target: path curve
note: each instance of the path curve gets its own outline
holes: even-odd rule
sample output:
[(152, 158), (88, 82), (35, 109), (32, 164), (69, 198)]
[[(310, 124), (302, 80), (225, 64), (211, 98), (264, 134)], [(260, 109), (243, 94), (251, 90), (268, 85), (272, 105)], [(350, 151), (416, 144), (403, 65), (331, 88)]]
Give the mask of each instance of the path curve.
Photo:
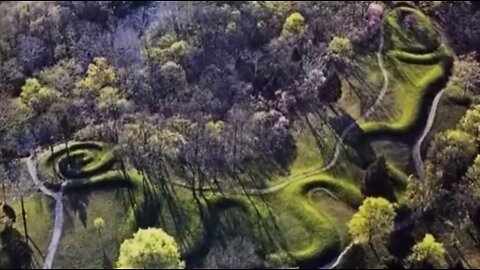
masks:
[(62, 185), (60, 191), (54, 192), (46, 187), (44, 185), (38, 178), (37, 170), (36, 166), (36, 162), (33, 155), (25, 159), (27, 165), (28, 171), (32, 180), (39, 190), (48, 196), (55, 200), (54, 222), (54, 226), (51, 240), (49, 245), (47, 251), (42, 268), (45, 269), (52, 269), (53, 261), (60, 239), (62, 234), (64, 221), (63, 200), (63, 195), (64, 185)]
[[(432, 129), (437, 112), (438, 106), (440, 103), (441, 98), (446, 91), (450, 86), (452, 81), (450, 79), (447, 84), (435, 97), (430, 110), (426, 125), (422, 134), (417, 141), (414, 146), (412, 150), (412, 156), (417, 174), (418, 177), (421, 178), (424, 176), (424, 163), (421, 154), (421, 147), (425, 139), (431, 130)], [(457, 60), (457, 56), (453, 52), (453, 59), (455, 63)], [(442, 39), (446, 40), (444, 37)]]
[(421, 147), (424, 140), (431, 130), (433, 126), (437, 111), (438, 106), (442, 96), (449, 87), (445, 87), (436, 95), (432, 104), (427, 121), (427, 123), (422, 134), (414, 146), (412, 151), (412, 155), (415, 167), (418, 177), (423, 177), (424, 173), (424, 163), (422, 159), (421, 152)]
[(380, 43), (376, 54), (379, 67), (382, 73), (383, 79), (383, 84), (380, 93), (377, 98), (373, 105), (362, 115), (347, 127), (341, 134), (339, 140), (336, 145), (334, 154), (329, 163), (321, 168), (316, 170), (315, 173), (326, 171), (330, 169), (335, 166), (337, 162), (341, 152), (341, 147), (344, 143), (344, 141), (347, 136), (354, 128), (358, 126), (358, 123), (366, 119), (372, 113), (376, 110), (376, 108), (383, 100), (388, 90), (389, 82), (388, 72), (385, 67), (384, 63), (383, 54), (385, 42), (384, 28), (383, 23), (380, 28)]

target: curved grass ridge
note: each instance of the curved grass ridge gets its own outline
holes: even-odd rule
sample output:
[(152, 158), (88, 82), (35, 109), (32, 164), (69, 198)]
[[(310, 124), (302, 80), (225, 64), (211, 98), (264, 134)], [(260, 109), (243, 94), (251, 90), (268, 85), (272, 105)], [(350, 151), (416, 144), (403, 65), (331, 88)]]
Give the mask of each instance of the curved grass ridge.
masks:
[[(241, 192), (228, 192), (224, 195), (220, 196), (213, 191), (204, 190), (204, 196), (210, 197), (202, 207), (209, 215), (208, 220), (202, 222), (204, 228), (203, 237), (197, 238), (188, 253), (193, 254), (206, 249), (210, 240), (205, 237), (213, 233), (219, 216), (225, 211), (232, 208), (239, 209), (251, 219), (257, 219), (259, 210), (264, 222), (269, 219), (270, 208), (275, 208), (277, 213), (286, 214), (291, 218), (280, 221), (282, 228), (290, 228), (292, 218), (295, 224), (302, 227), (304, 237), (310, 239), (310, 243), (297, 243), (296, 234), (288, 236), (288, 244), (281, 245), (298, 263), (303, 264), (320, 261), (326, 261), (340, 252), (343, 247), (341, 239), (337, 230), (342, 224), (334, 224), (314, 203), (309, 194), (319, 188), (326, 190), (328, 195), (345, 202), (353, 208), (357, 207), (361, 201), (361, 195), (359, 189), (349, 181), (341, 179), (336, 179), (325, 174), (316, 174), (291, 182), (283, 188), (266, 194), (259, 192), (247, 195)], [(71, 192), (84, 188), (95, 189), (108, 185), (115, 187), (120, 185), (137, 183), (138, 173), (134, 170), (127, 172), (127, 178), (115, 167), (115, 160), (106, 144), (98, 142), (71, 142), (68, 146), (68, 155), (66, 145), (58, 145), (53, 147), (53, 151), (46, 151), (40, 156), (41, 169), (56, 175), (62, 179), (70, 182), (66, 189)], [(255, 233), (255, 239), (262, 239), (264, 232), (252, 228)], [(68, 164), (77, 166), (75, 171), (65, 169)], [(178, 189), (189, 191), (187, 187), (176, 185), (172, 182)], [(281, 238), (274, 240), (275, 245), (281, 242)]]
[[(390, 35), (389, 36), (392, 47), (399, 51), (415, 54), (427, 54), (436, 50), (441, 44), (438, 38), (439, 34), (431, 20), (420, 11), (408, 6), (399, 6), (393, 10), (385, 17), (385, 21), (389, 30)], [(400, 21), (409, 16), (413, 16), (415, 20), (411, 22), (411, 30), (408, 25), (404, 26), (400, 25)]]
[[(394, 97), (394, 115), (387, 120), (373, 121), (364, 121), (360, 126), (367, 134), (381, 134), (388, 133), (401, 134), (410, 131), (421, 119), (424, 114), (423, 108), (429, 107), (431, 96), (440, 90), (448, 79), (453, 62), (453, 55), (446, 46), (441, 43), (440, 35), (431, 21), (421, 12), (409, 7), (400, 7), (390, 12), (385, 18), (390, 36), (390, 49), (387, 53), (391, 63), (391, 68), (395, 77), (392, 88)], [(405, 30), (399, 23), (400, 16), (414, 15), (419, 31)]]
[[(294, 230), (304, 230), (308, 236), (308, 241), (291, 243), (298, 240), (295, 233), (283, 231), (294, 226), (289, 219), (276, 218), (277, 225), (283, 229), (272, 225), (269, 230), (272, 234), (271, 241), (277, 244), (293, 258), (299, 265), (312, 265), (327, 262), (334, 256), (340, 253), (344, 246), (338, 231), (339, 227), (347, 224), (336, 224), (316, 206), (312, 198), (311, 193), (319, 190), (323, 191), (329, 196), (336, 200), (341, 200), (354, 209), (360, 205), (362, 196), (357, 187), (350, 183), (325, 175), (317, 175), (293, 183), (281, 190), (272, 194), (264, 195), (252, 195), (248, 198), (239, 194), (229, 195), (221, 195), (210, 193), (204, 195), (209, 197), (207, 206), (203, 207), (209, 210), (211, 220), (203, 224), (205, 233), (201, 239), (190, 249), (187, 256), (191, 256), (200, 252), (206, 247), (213, 236), (219, 217), (223, 211), (236, 207), (249, 216), (249, 221), (252, 225), (265, 223), (262, 219), (271, 219), (272, 212), (282, 215), (286, 215), (296, 220), (298, 227)], [(257, 228), (250, 229), (256, 239), (262, 239), (262, 232)]]
[(57, 145), (50, 151), (40, 156), (40, 169), (49, 175), (68, 183), (65, 188), (66, 191), (74, 189), (89, 188), (98, 188), (110, 186), (130, 186), (134, 184), (129, 175), (125, 176), (120, 170), (115, 167), (116, 162), (112, 152), (108, 150), (107, 145), (99, 142), (89, 141), (87, 142), (71, 142), (67, 145), (63, 144)]

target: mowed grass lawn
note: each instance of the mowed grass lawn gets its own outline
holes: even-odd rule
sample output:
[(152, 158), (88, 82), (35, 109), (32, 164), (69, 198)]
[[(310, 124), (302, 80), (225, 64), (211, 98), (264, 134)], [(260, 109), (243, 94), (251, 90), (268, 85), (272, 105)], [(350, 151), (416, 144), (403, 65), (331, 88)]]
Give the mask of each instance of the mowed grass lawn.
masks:
[[(120, 243), (135, 231), (136, 227), (159, 226), (175, 237), (181, 245), (186, 258), (198, 259), (198, 250), (207, 251), (213, 239), (222, 234), (226, 224), (218, 224), (222, 219), (229, 218), (229, 211), (238, 211), (246, 215), (233, 223), (245, 224), (233, 232), (252, 238), (261, 248), (270, 252), (287, 251), (300, 263), (315, 261), (319, 259), (326, 260), (340, 251), (344, 243), (345, 236), (340, 236), (339, 229), (345, 230), (345, 223), (336, 224), (337, 220), (324, 214), (324, 209), (331, 209), (335, 207), (336, 201), (328, 201), (329, 206), (319, 202), (313, 203), (309, 195), (310, 191), (320, 187), (327, 189), (354, 208), (360, 203), (361, 198), (356, 181), (333, 178), (324, 173), (315, 174), (295, 182), (278, 192), (262, 196), (250, 196), (225, 192), (224, 196), (216, 192), (196, 192), (197, 200), (191, 190), (171, 185), (167, 191), (160, 189), (157, 184), (142, 180), (142, 176), (135, 169), (129, 169), (129, 177), (135, 185), (129, 196), (127, 188), (122, 189), (92, 190), (85, 192), (68, 191), (65, 196), (66, 220), (63, 236), (55, 260), (55, 267), (85, 267), (100, 268), (104, 263), (104, 253), (111, 263), (115, 263)], [(40, 245), (45, 251), (51, 233), (49, 229), (53, 223), (52, 213), (53, 204), (44, 209), (44, 215), (50, 215), (45, 229), (38, 227), (38, 233), (42, 235)], [(93, 227), (93, 219), (101, 217), (106, 221), (106, 227), (99, 236)], [(314, 167), (320, 159), (310, 152), (303, 157), (305, 161), (309, 160), (308, 155), (317, 161), (309, 163), (306, 167)], [(307, 150), (314, 151), (319, 148), (309, 144), (308, 139), (302, 139), (305, 144), (300, 152)], [(106, 168), (105, 172), (96, 171), (91, 177), (98, 178), (113, 173)], [(345, 203), (337, 202), (342, 209)], [(85, 152), (78, 145), (77, 151)], [(82, 153), (79, 158), (86, 156)]]
[[(373, 120), (367, 120), (361, 123), (361, 128), (368, 133), (379, 133), (384, 132), (403, 133), (407, 132), (416, 124), (420, 117), (427, 117), (421, 114), (423, 106), (429, 106), (425, 102), (429, 93), (441, 91), (442, 81), (446, 81), (452, 62), (452, 57), (448, 48), (441, 43), (441, 38), (434, 25), (424, 14), (411, 8), (401, 7), (388, 13), (385, 20), (387, 29), (388, 49), (385, 57), (389, 75), (389, 104), (382, 104), (386, 107), (378, 111), (384, 115)], [(414, 18), (415, 23), (411, 27), (406, 22), (408, 17)], [(405, 20), (404, 24), (399, 20)]]
[[(441, 37), (434, 24), (431, 20), (419, 11), (406, 7), (399, 7), (387, 13), (384, 21), (385, 29), (386, 49), (384, 53), (385, 66), (388, 72), (389, 86), (386, 95), (381, 103), (369, 117), (360, 123), (360, 127), (368, 134), (387, 133), (404, 134), (412, 129), (422, 117), (426, 117), (422, 112), (423, 107), (428, 106), (427, 97), (431, 97), (442, 88), (442, 83), (447, 81), (453, 58), (450, 51), (442, 42)], [(342, 108), (356, 118), (372, 106), (379, 94), (384, 80), (376, 57), (372, 54), (356, 56), (357, 68), (347, 76), (343, 83), (343, 94), (339, 104)], [(413, 23), (407, 23), (402, 21), (413, 21)]]

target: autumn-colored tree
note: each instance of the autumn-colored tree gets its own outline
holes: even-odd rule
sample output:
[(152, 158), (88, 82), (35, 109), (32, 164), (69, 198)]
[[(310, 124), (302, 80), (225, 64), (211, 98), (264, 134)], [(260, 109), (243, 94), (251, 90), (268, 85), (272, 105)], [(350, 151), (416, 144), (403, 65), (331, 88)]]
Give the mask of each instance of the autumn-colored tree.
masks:
[(477, 153), (477, 148), (475, 142), (475, 138), (471, 135), (460, 130), (448, 130), (445, 132), (441, 133), (436, 136), (427, 154), (428, 159), (432, 164), (434, 166), (435, 174), (440, 174), (444, 184), (449, 185), (453, 183), (452, 180), (459, 179), (465, 173), (469, 166), (473, 161)]
[(480, 105), (476, 105), (467, 110), (467, 111), (460, 121), (458, 125), (458, 128), (463, 131), (473, 136), (478, 146), (479, 144), (480, 146)]
[(42, 85), (37, 79), (33, 78), (31, 79), (27, 79), (25, 83), (22, 87), (22, 91), (20, 96), (24, 104), (30, 106), (40, 113), (45, 112), (49, 106), (55, 102), (59, 97), (59, 93), (53, 89), (49, 87)]
[(329, 57), (333, 62), (334, 64), (339, 65), (345, 65), (350, 63), (352, 57), (354, 52), (352, 43), (349, 38), (343, 37), (335, 36), (330, 42), (327, 49), (327, 53)]
[(439, 268), (445, 267), (446, 262), (445, 259), (445, 255), (446, 251), (442, 243), (437, 242), (434, 237), (430, 234), (426, 234), (422, 241), (414, 245), (412, 249), (412, 253), (407, 259), (410, 264), (416, 269), (427, 269), (428, 266)]
[(464, 91), (464, 93), (476, 94), (480, 94), (480, 63), (476, 59), (476, 53), (471, 53), (466, 55), (461, 56), (455, 63), (455, 67), (452, 81), (454, 85), (461, 87)]
[(301, 34), (304, 28), (305, 24), (305, 19), (302, 14), (298, 12), (294, 12), (286, 18), (285, 22), (283, 26), (283, 34), (286, 35), (296, 35)]
[(394, 229), (394, 223), (395, 211), (393, 205), (388, 200), (381, 198), (373, 198), (369, 197), (364, 200), (357, 213), (352, 218), (348, 224), (350, 234), (356, 243), (364, 244), (368, 244), (379, 261), (380, 257), (374, 245), (384, 245), (387, 238)]
[(119, 257), (117, 263), (117, 267), (124, 269), (130, 268), (139, 269), (173, 269), (184, 268), (184, 263), (180, 258), (180, 253), (179, 248), (173, 237), (164, 232), (162, 229), (154, 228), (150, 228), (146, 229), (139, 229), (133, 236), (133, 238), (125, 240), (121, 245)]
[(96, 57), (93, 61), (88, 67), (85, 79), (80, 82), (79, 85), (81, 87), (90, 90), (99, 90), (105, 87), (114, 85), (117, 80), (117, 75), (115, 69), (111, 66), (107, 62), (106, 58), (102, 57)]
[(94, 220), (94, 227), (97, 232), (97, 233), (101, 234), (101, 233), (105, 226), (105, 222), (103, 218), (99, 217)]

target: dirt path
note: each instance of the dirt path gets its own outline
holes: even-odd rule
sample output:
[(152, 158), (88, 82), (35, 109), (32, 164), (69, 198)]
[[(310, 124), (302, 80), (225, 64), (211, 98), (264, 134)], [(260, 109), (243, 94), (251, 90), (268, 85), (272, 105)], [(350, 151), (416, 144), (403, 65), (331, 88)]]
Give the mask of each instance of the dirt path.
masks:
[(46, 187), (44, 185), (38, 178), (37, 170), (36, 166), (36, 162), (33, 155), (25, 159), (30, 176), (32, 180), (39, 190), (48, 196), (55, 200), (54, 223), (53, 231), (52, 236), (45, 258), (42, 269), (51, 269), (52, 267), (53, 261), (62, 233), (64, 221), (63, 200), (63, 185), (59, 192), (54, 192)]

